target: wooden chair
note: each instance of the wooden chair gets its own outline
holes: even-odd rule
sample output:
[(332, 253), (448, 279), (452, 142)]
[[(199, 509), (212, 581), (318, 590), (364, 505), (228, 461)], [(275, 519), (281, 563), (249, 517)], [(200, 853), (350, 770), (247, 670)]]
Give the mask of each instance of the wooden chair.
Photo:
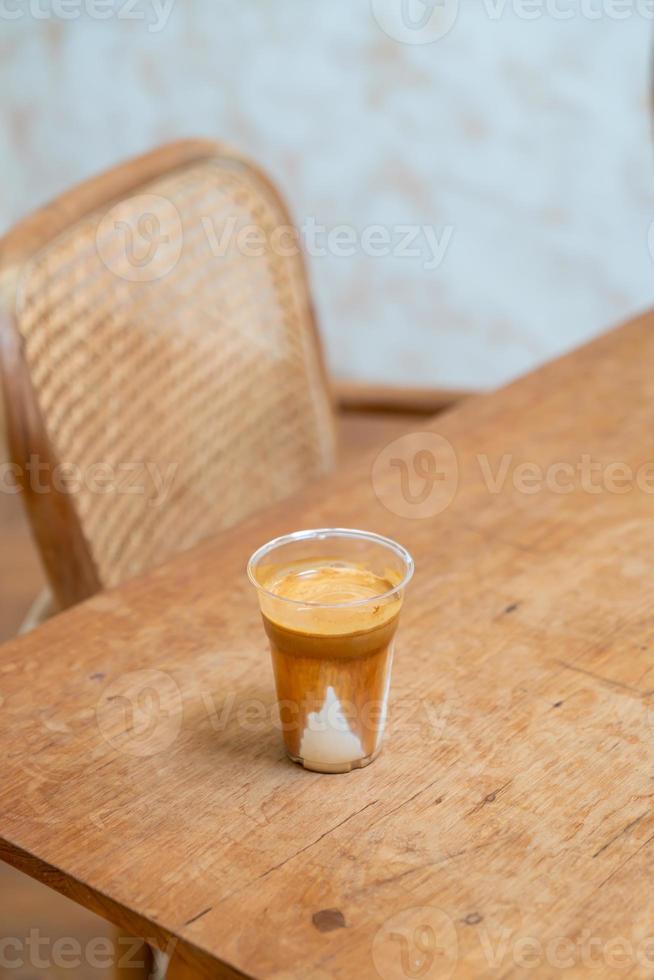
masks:
[[(291, 222), (273, 186), (251, 164), (209, 142), (183, 142), (152, 153), (77, 188), (15, 229), (0, 246), (3, 294), (13, 315), (6, 320), (1, 351), (11, 454), (20, 471), (24, 498), (56, 602), (63, 608), (145, 570), (330, 470), (335, 460), (335, 428), (301, 256), (284, 257), (270, 243), (276, 228)], [(238, 245), (235, 237), (256, 225), (267, 239), (262, 247)], [(165, 500), (155, 498), (157, 480), (167, 481)], [(223, 251), (218, 237), (227, 229), (231, 236)], [(29, 468), (38, 458), (40, 487)]]
[[(279, 194), (258, 168), (234, 152), (210, 141), (182, 141), (156, 150), (77, 187), (21, 223), (0, 242), (0, 291), (6, 312), (2, 332), (2, 363), (10, 450), (57, 607), (65, 608), (141, 572), (328, 472), (336, 462), (335, 399), (329, 388), (302, 257), (287, 236), (293, 224)], [(345, 386), (339, 390), (345, 416), (342, 425), (358, 451), (367, 439), (394, 431), (408, 414), (430, 414), (454, 400), (454, 394)]]

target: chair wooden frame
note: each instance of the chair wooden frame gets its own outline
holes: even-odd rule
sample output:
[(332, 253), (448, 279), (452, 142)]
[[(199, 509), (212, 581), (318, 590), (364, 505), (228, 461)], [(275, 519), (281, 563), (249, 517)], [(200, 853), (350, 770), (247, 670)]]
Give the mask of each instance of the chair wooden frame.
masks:
[[(57, 607), (64, 608), (99, 591), (101, 584), (74, 507), (69, 496), (58, 491), (53, 482), (57, 459), (48, 437), (23, 353), (22, 342), (13, 317), (4, 317), (0, 326), (0, 356), (10, 456), (15, 468), (15, 478), (28, 513), (32, 530), (37, 542)], [(32, 481), (30, 468), (34, 458), (38, 459), (44, 487), (37, 492)]]
[(380, 384), (370, 384), (347, 381), (334, 381), (331, 386), (340, 413), (373, 413), (431, 417), (452, 407), (470, 395), (471, 391), (452, 389), (436, 389), (421, 387), (408, 387)]

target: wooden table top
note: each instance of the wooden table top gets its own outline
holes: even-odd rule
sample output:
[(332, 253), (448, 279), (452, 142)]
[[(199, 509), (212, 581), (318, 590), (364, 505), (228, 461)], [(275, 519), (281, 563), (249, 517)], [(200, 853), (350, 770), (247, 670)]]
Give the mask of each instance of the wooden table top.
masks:
[[(654, 611), (652, 606), (654, 475), (654, 315), (648, 315), (501, 391), (472, 400), (382, 456), (373, 467), (370, 458), (294, 500), (202, 546), (152, 574), (62, 615), (35, 633), (0, 647), (2, 776), (0, 783), (0, 856), (162, 946), (176, 937), (181, 957), (203, 975), (318, 978), (486, 977), (654, 974), (654, 701)], [(274, 719), (274, 691), (267, 644), (244, 568), (249, 553), (264, 540), (290, 529), (331, 525), (363, 527), (396, 537), (414, 553), (417, 568), (400, 625), (386, 747), (372, 767), (343, 776), (312, 775), (286, 761)], [(440, 469), (432, 488), (414, 477), (402, 490), (403, 461), (427, 472), (432, 449)]]

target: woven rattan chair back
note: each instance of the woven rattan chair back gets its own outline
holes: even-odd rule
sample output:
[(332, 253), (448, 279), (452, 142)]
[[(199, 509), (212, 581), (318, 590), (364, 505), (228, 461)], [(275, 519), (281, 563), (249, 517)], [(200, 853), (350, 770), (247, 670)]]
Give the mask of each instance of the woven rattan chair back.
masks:
[(304, 269), (285, 207), (267, 179), (249, 163), (213, 143), (194, 141), (174, 144), (118, 168), (74, 190), (18, 227), (0, 244), (0, 274), (7, 315), (3, 330), (3, 376), (12, 456), (55, 597), (63, 608), (134, 576), (295, 491), (331, 468), (334, 458), (333, 418)]

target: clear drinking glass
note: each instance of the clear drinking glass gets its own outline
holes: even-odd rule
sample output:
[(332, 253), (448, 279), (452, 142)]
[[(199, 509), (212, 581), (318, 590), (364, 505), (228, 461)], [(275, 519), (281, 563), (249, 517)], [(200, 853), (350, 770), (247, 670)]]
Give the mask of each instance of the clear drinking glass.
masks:
[(256, 588), (265, 627), (270, 643), (282, 728), (288, 756), (309, 770), (341, 774), (370, 764), (380, 751), (386, 716), (395, 636), (406, 587), (413, 574), (413, 559), (403, 547), (389, 539), (368, 532), (338, 528), (301, 531), (275, 539), (257, 550), (248, 562), (248, 576)]

